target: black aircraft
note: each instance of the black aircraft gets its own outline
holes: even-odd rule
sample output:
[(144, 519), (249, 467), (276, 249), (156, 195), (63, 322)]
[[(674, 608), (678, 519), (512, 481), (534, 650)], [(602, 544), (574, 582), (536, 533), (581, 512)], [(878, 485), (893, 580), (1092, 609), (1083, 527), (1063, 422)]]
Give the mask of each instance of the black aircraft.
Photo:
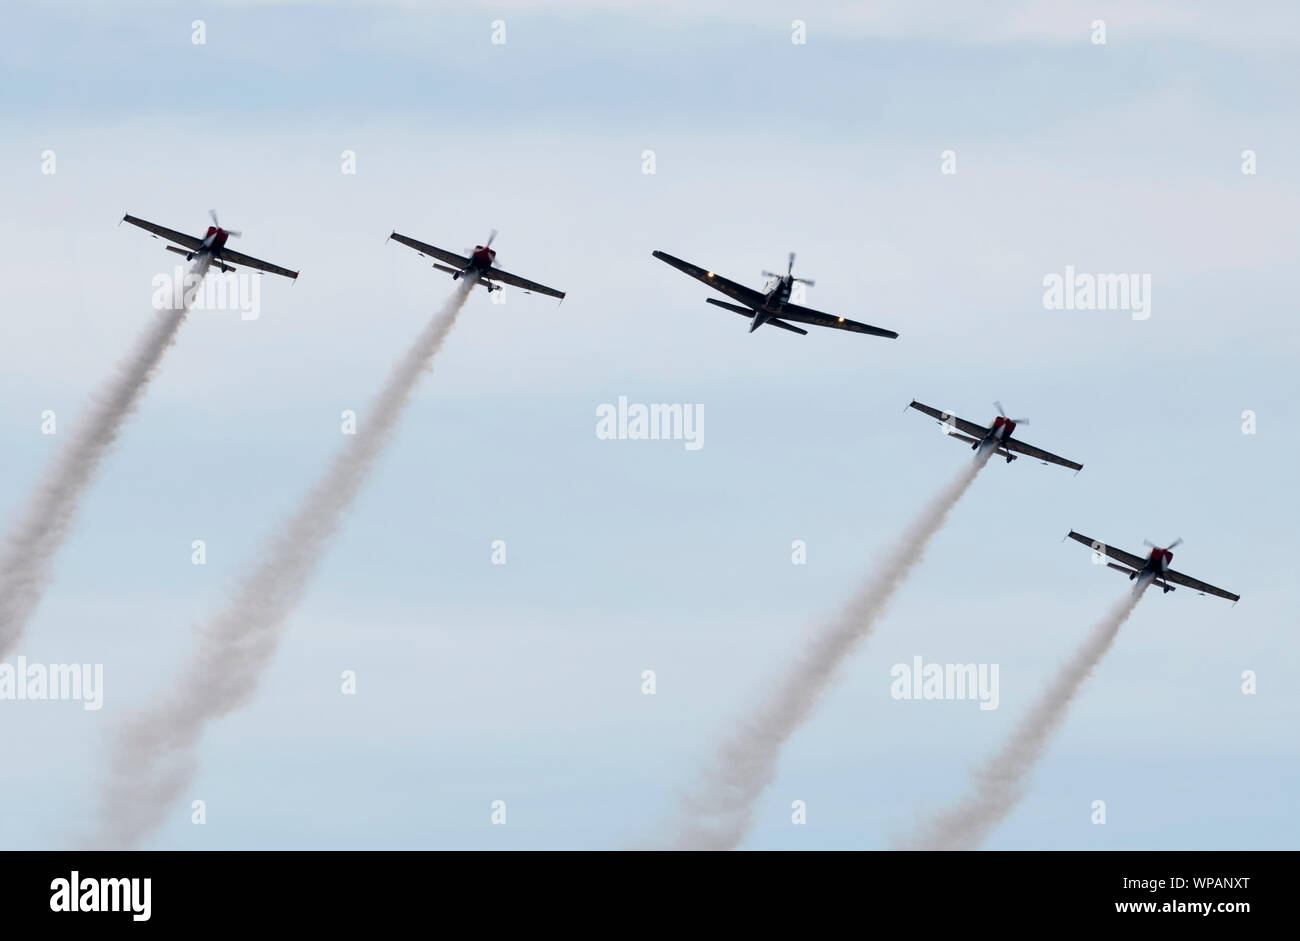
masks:
[(790, 321), (862, 333), (889, 338), (898, 338), (896, 332), (872, 326), (789, 303), (794, 282), (812, 285), (813, 281), (794, 277), (791, 272), (795, 254), (790, 252), (787, 274), (781, 275), (765, 271), (762, 274), (772, 280), (765, 292), (749, 288), (661, 251), (653, 251), (653, 256), (738, 301), (740, 305), (726, 303), (712, 298), (706, 299), (709, 303), (751, 319), (749, 333), (766, 323), (805, 336), (808, 331), (792, 325)]

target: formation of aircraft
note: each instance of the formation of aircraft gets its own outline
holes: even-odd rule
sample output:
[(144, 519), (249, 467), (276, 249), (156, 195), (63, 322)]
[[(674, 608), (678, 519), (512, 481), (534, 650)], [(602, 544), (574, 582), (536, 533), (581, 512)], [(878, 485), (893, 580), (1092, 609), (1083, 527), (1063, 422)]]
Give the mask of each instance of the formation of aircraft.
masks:
[(1107, 567), (1127, 574), (1130, 580), (1150, 581), (1159, 586), (1166, 593), (1175, 590), (1174, 585), (1185, 586), (1203, 594), (1210, 594), (1237, 602), (1240, 596), (1188, 576), (1169, 568), (1173, 557), (1172, 549), (1181, 543), (1183, 539), (1177, 539), (1167, 547), (1161, 547), (1147, 541), (1150, 551), (1145, 558), (1113, 547), (1071, 530), (1067, 536), (1120, 563), (1106, 562)]
[[(656, 249), (653, 256), (735, 300), (739, 305), (708, 298), (706, 302), (750, 318), (750, 332), (767, 323), (805, 336), (808, 332), (789, 321), (897, 339), (895, 332), (792, 304), (790, 298), (796, 282), (811, 286), (815, 282), (792, 275), (795, 253), (790, 253), (785, 275), (762, 271), (770, 280), (764, 291), (752, 289)], [(1020, 454), (1079, 471), (1083, 465), (1030, 445), (1013, 436), (1018, 426), (1027, 424), (1029, 420), (1008, 418), (1000, 402), (993, 403), (999, 413), (987, 427), (913, 400), (909, 406), (939, 421), (950, 436), (969, 444), (974, 451), (990, 450), (1004, 457), (1009, 464)], [(496, 252), (490, 247), (497, 234), (494, 229), (485, 243), (463, 256), (392, 231), (390, 238), (436, 260), (432, 267), (451, 274), (454, 280), (465, 278), (492, 291), (501, 291), (504, 284), (563, 300), (566, 293), (496, 268)], [(221, 271), (232, 271), (235, 264), (296, 279), (299, 274), (227, 248), (227, 240), (241, 233), (221, 227), (214, 209), (210, 213), (213, 223), (202, 237), (194, 237), (126, 214), (122, 219), (172, 243), (166, 249), (185, 256), (187, 260), (206, 254)], [(1151, 551), (1145, 558), (1114, 548), (1071, 530), (1068, 536), (1121, 563), (1107, 562), (1109, 567), (1128, 574), (1131, 580), (1150, 580), (1168, 594), (1176, 584), (1237, 602), (1239, 596), (1170, 569), (1174, 549), (1182, 539), (1162, 548), (1150, 543)]]
[(498, 232), (493, 229), (485, 245), (479, 245), (466, 257), (395, 232), (390, 233), (390, 238), (414, 249), (423, 256), (435, 258), (434, 268), (452, 274), (453, 281), (464, 277), (476, 284), (486, 287), (489, 292), (502, 289), (500, 282), (519, 288), (528, 293), (537, 293), (558, 298), (562, 301), (566, 293), (515, 275), (495, 267), (496, 252), (490, 247)]
[(938, 420), (945, 428), (945, 432), (954, 438), (970, 444), (973, 450), (991, 449), (1005, 458), (1008, 464), (1017, 458), (1015, 452), (1036, 458), (1046, 463), (1052, 463), (1079, 471), (1083, 465), (1030, 445), (1012, 437), (1017, 426), (1027, 424), (1029, 419), (1012, 419), (1007, 417), (1000, 402), (993, 403), (999, 414), (989, 427), (963, 419), (913, 400), (909, 406)]
[(212, 264), (224, 272), (236, 270), (231, 266), (236, 264), (296, 280), (299, 273), (255, 258), (226, 247), (228, 238), (241, 236), (241, 232), (224, 229), (220, 226), (215, 210), (209, 210), (212, 222), (202, 237), (196, 237), (126, 214), (121, 221), (130, 223), (175, 244), (166, 246), (167, 250), (184, 256), (189, 261), (200, 255), (209, 255)]
[(793, 325), (790, 321), (889, 338), (898, 338), (895, 332), (790, 303), (794, 283), (813, 285), (812, 281), (794, 277), (792, 271), (795, 254), (790, 252), (787, 273), (782, 275), (764, 271), (763, 275), (771, 279), (765, 291), (755, 290), (661, 251), (652, 251), (653, 256), (741, 303), (731, 304), (709, 297), (706, 302), (749, 318), (750, 333), (766, 323), (805, 336), (809, 331)]

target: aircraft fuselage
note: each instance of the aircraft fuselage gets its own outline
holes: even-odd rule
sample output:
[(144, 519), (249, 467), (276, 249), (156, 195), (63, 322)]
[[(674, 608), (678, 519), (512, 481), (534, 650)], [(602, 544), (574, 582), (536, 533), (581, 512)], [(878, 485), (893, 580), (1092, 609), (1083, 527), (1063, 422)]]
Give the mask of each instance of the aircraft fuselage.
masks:
[[(985, 449), (996, 450), (1005, 446), (1015, 429), (1016, 423), (1002, 416), (997, 416), (992, 426), (979, 441), (972, 445), (972, 450), (981, 450)], [(1007, 456), (1008, 463), (1015, 458), (1008, 449)]]
[(227, 242), (229, 235), (224, 229), (216, 226), (210, 226), (206, 231), (202, 246), (201, 251), (215, 252), (220, 250)]
[(1173, 558), (1173, 554), (1170, 550), (1161, 548), (1153, 548), (1143, 568), (1139, 574), (1144, 575), (1162, 575), (1168, 570)]
[(1130, 573), (1129, 579), (1138, 581), (1139, 586), (1146, 582), (1154, 581), (1166, 594), (1174, 588), (1162, 579), (1169, 568), (1174, 554), (1169, 549), (1157, 547), (1152, 549), (1142, 569), (1138, 571)]
[[(198, 249), (185, 254), (186, 260), (191, 260), (197, 255), (208, 255), (215, 261), (219, 260), (220, 252), (225, 245), (229, 237), (229, 232), (217, 226), (209, 226)], [(171, 249), (183, 253), (184, 249)]]
[(772, 289), (768, 291), (764, 298), (762, 305), (754, 313), (749, 332), (751, 333), (774, 316), (779, 316), (789, 300), (794, 278), (787, 276), (778, 278)]
[(485, 276), (492, 266), (496, 255), (495, 251), (485, 246), (476, 246), (470, 257), (469, 265), (453, 278), (466, 277), (478, 277)]

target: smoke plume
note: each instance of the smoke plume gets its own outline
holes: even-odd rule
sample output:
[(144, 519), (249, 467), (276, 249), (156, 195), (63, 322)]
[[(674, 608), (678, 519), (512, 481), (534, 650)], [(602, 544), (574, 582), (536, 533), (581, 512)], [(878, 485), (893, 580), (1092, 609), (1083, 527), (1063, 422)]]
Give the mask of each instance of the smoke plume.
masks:
[(345, 510), (357, 494), (370, 469), (389, 441), (418, 381), (449, 334), (474, 283), (466, 278), (396, 365), (373, 404), (369, 420), (362, 423), (295, 512), (273, 535), (256, 566), (245, 578), (224, 610), (200, 629), (197, 650), (170, 690), (148, 710), (134, 717), (120, 735), (112, 759), (110, 782), (102, 803), (98, 842), (111, 847), (133, 846), (161, 823), (197, 770), (195, 748), (207, 724), (249, 703), (277, 646), (281, 625), (302, 596)]
[(921, 560), (926, 546), (973, 482), (992, 452), (983, 451), (922, 510), (840, 614), (814, 631), (778, 682), (774, 695), (741, 720), (741, 725), (721, 748), (700, 786), (683, 800), (683, 813), (673, 845), (682, 849), (732, 849), (742, 841), (752, 826), (755, 803), (774, 778), (782, 747), (798, 727), (809, 717), (824, 690), (829, 686), (840, 663), (873, 628), (898, 587)]
[(48, 586), (55, 555), (70, 531), (78, 509), (103, 460), (118, 437), (128, 417), (133, 413), (168, 348), (172, 345), (208, 267), (210, 258), (203, 254), (191, 267), (180, 307), (159, 311), (105, 386), (92, 397), (89, 414), (71, 436), (13, 526), (0, 557), (0, 660), (11, 652)]
[(1097, 625), (1085, 642), (1065, 664), (1001, 751), (974, 773), (974, 792), (923, 827), (921, 835), (908, 846), (899, 848), (950, 850), (977, 848), (1018, 803), (1024, 794), (1025, 779), (1044, 752), (1054, 732), (1059, 729), (1071, 704), (1087, 677), (1109, 649), (1123, 624), (1135, 608), (1148, 584), (1141, 580)]

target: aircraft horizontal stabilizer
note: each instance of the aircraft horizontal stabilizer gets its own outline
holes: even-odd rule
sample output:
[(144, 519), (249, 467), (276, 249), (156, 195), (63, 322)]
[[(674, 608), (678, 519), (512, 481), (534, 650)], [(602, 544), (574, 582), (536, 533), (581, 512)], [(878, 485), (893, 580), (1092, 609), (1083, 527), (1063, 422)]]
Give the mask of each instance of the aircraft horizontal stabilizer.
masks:
[(803, 335), (807, 335), (808, 331), (804, 329), (797, 327), (778, 319), (773, 318), (764, 322), (768, 324), (775, 326)]
[(749, 308), (724, 302), (711, 298), (707, 298), (705, 302), (720, 307), (747, 317), (752, 317), (755, 312)]

